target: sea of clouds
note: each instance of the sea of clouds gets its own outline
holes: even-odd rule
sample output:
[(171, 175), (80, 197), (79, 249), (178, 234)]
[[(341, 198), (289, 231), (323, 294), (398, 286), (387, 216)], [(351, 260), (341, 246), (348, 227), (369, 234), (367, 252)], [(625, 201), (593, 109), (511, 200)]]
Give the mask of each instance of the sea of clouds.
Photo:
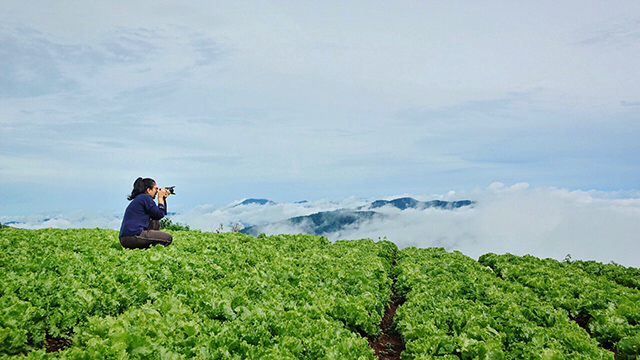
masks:
[[(474, 258), (488, 252), (547, 257), (563, 260), (569, 255), (572, 259), (594, 260), (606, 263), (614, 262), (627, 266), (640, 267), (640, 191), (611, 192), (571, 190), (542, 187), (531, 187), (525, 183), (506, 186), (500, 183), (495, 183), (487, 188), (466, 192), (453, 192), (437, 195), (415, 195), (405, 194), (384, 198), (388, 200), (409, 196), (421, 201), (438, 200), (475, 200), (475, 205), (452, 210), (444, 210), (435, 208), (401, 210), (388, 205), (374, 210), (386, 216), (363, 222), (329, 235), (330, 240), (370, 238), (375, 240), (385, 238), (395, 243), (401, 248), (410, 246), (423, 247), (443, 247), (450, 251), (457, 250)], [(224, 206), (202, 205), (170, 216), (173, 221), (204, 231), (230, 231), (234, 223), (243, 226), (272, 224), (264, 228), (267, 235), (283, 233), (300, 233), (299, 228), (276, 223), (293, 217), (340, 209), (357, 209), (366, 206), (376, 199), (351, 198), (295, 203), (277, 203), (240, 205), (241, 200)], [(0, 222), (11, 226), (31, 229), (44, 228), (102, 228), (119, 229), (122, 215), (104, 212), (79, 210), (75, 212), (50, 216), (42, 215), (20, 216), (0, 216)]]

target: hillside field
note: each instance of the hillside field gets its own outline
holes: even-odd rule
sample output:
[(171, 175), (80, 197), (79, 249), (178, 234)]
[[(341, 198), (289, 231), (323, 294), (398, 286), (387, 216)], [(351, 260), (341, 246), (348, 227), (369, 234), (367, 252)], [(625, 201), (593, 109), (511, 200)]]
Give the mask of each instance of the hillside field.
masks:
[(160, 246), (145, 250), (125, 250), (119, 245), (117, 231), (101, 229), (56, 229), (26, 230), (3, 227), (0, 236), (0, 359), (377, 359), (372, 345), (381, 334), (380, 324), (394, 297), (399, 304), (390, 331), (401, 336), (403, 350), (388, 348), (389, 358), (412, 359), (640, 359), (640, 269), (587, 261), (561, 261), (524, 256), (485, 254), (477, 260), (440, 248), (398, 248), (391, 241), (366, 239), (329, 242), (326, 237), (306, 235), (253, 236), (237, 233), (212, 233), (197, 231), (171, 231), (175, 242), (166, 248)]

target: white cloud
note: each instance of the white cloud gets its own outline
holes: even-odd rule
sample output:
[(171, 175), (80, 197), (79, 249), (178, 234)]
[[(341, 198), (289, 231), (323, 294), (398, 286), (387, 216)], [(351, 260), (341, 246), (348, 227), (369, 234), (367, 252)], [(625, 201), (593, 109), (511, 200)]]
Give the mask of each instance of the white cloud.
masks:
[[(329, 235), (330, 239), (388, 238), (402, 248), (409, 246), (426, 247), (445, 247), (448, 251), (457, 250), (475, 258), (487, 252), (503, 253), (508, 252), (519, 255), (531, 254), (540, 257), (549, 257), (561, 260), (569, 253), (573, 259), (595, 260), (606, 263), (613, 261), (626, 266), (640, 267), (637, 255), (640, 251), (640, 191), (623, 192), (571, 191), (564, 189), (533, 187), (526, 183), (520, 183), (510, 186), (494, 182), (489, 187), (468, 192), (451, 192), (441, 195), (427, 195), (413, 196), (419, 200), (453, 200), (470, 199), (478, 202), (473, 206), (460, 208), (452, 211), (430, 208), (423, 210), (401, 210), (387, 206), (375, 210), (387, 216)], [(223, 223), (223, 231), (229, 231), (235, 222), (245, 225), (272, 224), (263, 229), (267, 234), (300, 232), (300, 226), (290, 227), (277, 222), (293, 217), (344, 208), (355, 209), (368, 204), (372, 199), (360, 199), (352, 197), (333, 201), (328, 200), (300, 203), (277, 203), (269, 205), (238, 205), (240, 201), (224, 206), (202, 205), (172, 216), (172, 220), (205, 231), (214, 231)], [(2, 223), (13, 221), (15, 226), (30, 228), (57, 227), (102, 227), (119, 229), (120, 217), (98, 212), (79, 211), (57, 216), (0, 217)], [(394, 199), (402, 196), (390, 196), (385, 199)]]
[(321, 200), (313, 202), (293, 203), (277, 203), (270, 205), (260, 205), (256, 204), (242, 205), (237, 205), (240, 201), (232, 203), (226, 206), (218, 207), (207, 205), (197, 207), (183, 213), (174, 216), (175, 221), (187, 224), (194, 228), (209, 231), (216, 229), (222, 224), (224, 229), (230, 229), (234, 224), (238, 223), (244, 226), (261, 225), (282, 221), (292, 217), (308, 215), (322, 211), (330, 211), (342, 208), (355, 208), (366, 204), (366, 201), (352, 197), (334, 201), (328, 200)]
[(79, 210), (68, 213), (62, 214), (39, 214), (20, 216), (0, 216), (0, 224), (27, 229), (58, 228), (64, 229), (71, 228), (96, 228), (119, 229), (121, 222), (121, 215), (115, 215), (104, 211), (82, 210)]

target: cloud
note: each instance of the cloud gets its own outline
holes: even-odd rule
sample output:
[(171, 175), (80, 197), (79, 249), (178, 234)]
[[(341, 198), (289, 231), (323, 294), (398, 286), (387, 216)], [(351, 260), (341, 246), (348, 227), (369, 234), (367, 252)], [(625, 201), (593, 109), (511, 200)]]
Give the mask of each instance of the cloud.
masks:
[(197, 207), (175, 216), (176, 221), (186, 223), (196, 228), (206, 231), (217, 228), (222, 223), (224, 228), (229, 228), (238, 222), (244, 226), (262, 225), (274, 223), (294, 217), (308, 215), (322, 211), (331, 211), (343, 208), (353, 208), (364, 205), (366, 201), (362, 199), (358, 199), (352, 197), (333, 201), (329, 200), (321, 200), (313, 202), (281, 203), (276, 203), (268, 205), (251, 204), (247, 205), (238, 205), (238, 201), (225, 206), (218, 207), (211, 205), (205, 205)]
[(583, 39), (578, 42), (587, 46), (604, 44), (608, 46), (626, 46), (636, 44), (640, 41), (640, 19), (624, 18), (615, 18), (595, 24), (592, 28), (584, 30)]
[(56, 228), (95, 228), (120, 229), (121, 217), (104, 211), (82, 210), (78, 210), (69, 213), (61, 214), (60, 213), (49, 215), (44, 214), (20, 216), (0, 216), (0, 224), (27, 229)]
[[(329, 240), (370, 238), (375, 239), (387, 238), (402, 248), (410, 246), (423, 247), (443, 247), (450, 251), (458, 250), (474, 258), (488, 252), (549, 257), (561, 260), (569, 253), (573, 259), (595, 260), (606, 263), (613, 261), (626, 266), (640, 267), (637, 255), (640, 251), (640, 191), (606, 192), (561, 189), (544, 187), (531, 187), (526, 182), (508, 186), (496, 182), (487, 188), (466, 192), (450, 192), (446, 194), (413, 196), (420, 201), (470, 199), (478, 202), (473, 206), (449, 210), (430, 208), (421, 210), (411, 209), (402, 210), (389, 206), (373, 209), (384, 215), (328, 235)], [(203, 205), (172, 215), (172, 220), (205, 231), (214, 231), (222, 226), (222, 231), (229, 231), (235, 223), (245, 226), (271, 224), (263, 228), (266, 234), (297, 233), (306, 226), (303, 222), (290, 227), (280, 222), (289, 218), (340, 209), (359, 209), (373, 200), (351, 197), (337, 200), (321, 200), (312, 202), (239, 205), (239, 201), (223, 206)], [(119, 228), (120, 216), (97, 212), (77, 211), (69, 214), (52, 216), (0, 217), (0, 222), (26, 228), (57, 227), (96, 227)], [(384, 198), (391, 199), (406, 196), (406, 194)]]
[(193, 46), (195, 52), (200, 55), (196, 61), (196, 65), (201, 66), (205, 66), (210, 65), (216, 62), (224, 52), (222, 50), (220, 44), (213, 39), (204, 37), (204, 38), (193, 39), (190, 45)]
[(496, 184), (485, 190), (469, 194), (478, 202), (476, 207), (450, 212), (426, 211), (399, 214), (387, 223), (371, 224), (378, 227), (358, 235), (377, 236), (385, 235), (400, 246), (443, 246), (449, 250), (459, 250), (468, 255), (475, 257), (487, 252), (524, 254), (561, 259), (569, 253), (575, 259), (594, 259), (604, 262), (614, 261), (633, 266), (640, 266), (635, 254), (640, 248), (640, 242), (637, 235), (640, 230), (640, 200), (637, 193), (631, 198), (616, 198), (610, 193), (604, 198), (595, 193), (551, 188), (530, 188), (525, 184), (518, 184), (511, 187), (503, 187)]
[(145, 62), (150, 62), (159, 57), (161, 48), (158, 44), (163, 39), (152, 30), (120, 28), (110, 31), (101, 41), (85, 42), (75, 39), (71, 40), (45, 33), (25, 25), (18, 24), (0, 26), (0, 43), (1, 47), (0, 76), (3, 80), (0, 90), (0, 96), (9, 97), (31, 97), (72, 92), (93, 87), (96, 76), (116, 66), (127, 65), (132, 66)]
[(55, 44), (39, 37), (30, 37), (34, 32), (25, 29), (9, 30), (3, 27), (0, 30), (0, 80), (0, 98), (32, 97), (44, 95), (60, 91), (71, 91), (78, 88), (78, 84), (58, 67), (55, 60), (56, 53), (67, 51), (63, 45)]

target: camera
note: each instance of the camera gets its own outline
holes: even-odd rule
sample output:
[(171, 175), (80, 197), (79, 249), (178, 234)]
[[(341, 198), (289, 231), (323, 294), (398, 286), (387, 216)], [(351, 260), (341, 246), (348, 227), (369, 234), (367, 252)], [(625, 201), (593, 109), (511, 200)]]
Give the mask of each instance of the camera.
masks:
[(169, 193), (175, 195), (175, 194), (174, 190), (175, 186), (166, 186), (168, 187), (164, 187), (168, 190), (169, 190)]

